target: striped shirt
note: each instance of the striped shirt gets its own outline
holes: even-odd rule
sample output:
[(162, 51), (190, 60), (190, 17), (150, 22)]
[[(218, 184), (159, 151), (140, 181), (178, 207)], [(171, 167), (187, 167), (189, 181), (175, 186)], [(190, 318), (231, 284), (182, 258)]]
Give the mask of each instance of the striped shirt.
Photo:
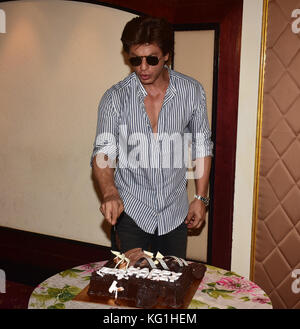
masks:
[(169, 83), (161, 110), (159, 114), (157, 133), (153, 134), (151, 124), (145, 109), (144, 98), (148, 95), (137, 75), (133, 73), (106, 91), (99, 104), (96, 136), (90, 163), (97, 154), (105, 154), (111, 159), (117, 159), (115, 167), (115, 183), (124, 205), (124, 210), (144, 232), (153, 234), (157, 228), (158, 235), (166, 234), (180, 225), (187, 215), (189, 206), (187, 191), (187, 145), (191, 143), (192, 159), (201, 158), (212, 155), (213, 145), (207, 115), (205, 92), (201, 84), (196, 80), (168, 68), (169, 76)]

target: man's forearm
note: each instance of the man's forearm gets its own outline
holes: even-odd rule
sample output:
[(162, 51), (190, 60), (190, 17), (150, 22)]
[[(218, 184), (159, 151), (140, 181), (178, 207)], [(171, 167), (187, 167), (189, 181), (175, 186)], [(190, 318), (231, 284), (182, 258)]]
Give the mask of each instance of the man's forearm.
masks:
[(206, 197), (208, 192), (209, 181), (211, 166), (211, 158), (209, 155), (208, 157), (196, 159), (196, 177), (200, 177), (199, 178), (195, 178), (195, 184), (196, 194), (199, 195)]
[(103, 199), (102, 201), (104, 201), (111, 198), (118, 197), (119, 195), (118, 191), (115, 185), (114, 178), (114, 168), (107, 167), (105, 168), (101, 168), (97, 165), (97, 161), (96, 160), (97, 156), (95, 156), (92, 163), (92, 172), (100, 190), (101, 195)]
[[(196, 159), (195, 164), (195, 170), (194, 174), (195, 180), (195, 190), (196, 194), (203, 197), (207, 197), (208, 190), (209, 180), (211, 165), (211, 157), (200, 158)], [(198, 228), (203, 224), (201, 224), (205, 219), (206, 207), (202, 200), (195, 198), (190, 204), (189, 210), (185, 222), (189, 229)]]
[(101, 199), (101, 203), (100, 210), (104, 217), (106, 221), (110, 223), (111, 225), (115, 225), (120, 215), (124, 211), (124, 206), (114, 182), (114, 168), (108, 167), (102, 168), (97, 165), (97, 155), (93, 160), (92, 164), (93, 170), (93, 175), (95, 178), (97, 183), (100, 190), (102, 201)]

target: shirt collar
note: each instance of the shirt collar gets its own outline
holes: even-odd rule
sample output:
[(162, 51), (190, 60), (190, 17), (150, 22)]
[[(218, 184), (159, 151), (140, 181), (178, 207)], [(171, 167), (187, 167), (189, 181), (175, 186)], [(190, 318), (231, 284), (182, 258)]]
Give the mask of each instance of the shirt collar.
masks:
[(144, 97), (146, 97), (147, 96), (147, 92), (141, 82), (136, 73), (134, 72), (135, 79), (137, 83), (138, 94)]
[(177, 92), (174, 81), (174, 71), (171, 69), (166, 65), (164, 66), (168, 69), (169, 77), (169, 89), (171, 93), (176, 94)]

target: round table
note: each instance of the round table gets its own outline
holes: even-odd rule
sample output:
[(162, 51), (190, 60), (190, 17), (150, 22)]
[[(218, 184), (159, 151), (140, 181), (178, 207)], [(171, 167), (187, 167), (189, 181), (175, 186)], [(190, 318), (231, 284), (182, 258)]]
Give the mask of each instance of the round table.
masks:
[[(189, 309), (231, 309), (235, 308), (240, 309), (272, 309), (271, 301), (267, 295), (259, 286), (245, 278), (233, 272), (207, 265), (207, 270), (205, 275), (189, 305)], [(106, 261), (92, 263), (75, 267), (59, 273), (49, 278), (37, 286), (32, 293), (29, 300), (28, 309), (98, 309), (113, 308), (109, 305), (77, 301), (73, 300), (89, 283), (91, 273), (104, 265)]]

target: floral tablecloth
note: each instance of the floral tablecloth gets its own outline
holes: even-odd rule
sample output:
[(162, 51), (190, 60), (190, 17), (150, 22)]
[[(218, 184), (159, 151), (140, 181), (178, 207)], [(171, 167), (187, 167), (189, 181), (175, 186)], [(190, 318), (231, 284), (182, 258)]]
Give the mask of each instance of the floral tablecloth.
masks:
[[(272, 309), (271, 301), (264, 291), (254, 283), (243, 277), (235, 273), (211, 266), (207, 265), (207, 269), (206, 273), (193, 298), (189, 306), (190, 309), (231, 309), (235, 308), (240, 309)], [(28, 305), (28, 309), (87, 309), (112, 308), (112, 306), (86, 302), (74, 301), (73, 298), (77, 295), (88, 285), (90, 278), (92, 272), (105, 264), (105, 260), (104, 262), (93, 263), (79, 266), (59, 273), (51, 277), (37, 286), (31, 295)]]

